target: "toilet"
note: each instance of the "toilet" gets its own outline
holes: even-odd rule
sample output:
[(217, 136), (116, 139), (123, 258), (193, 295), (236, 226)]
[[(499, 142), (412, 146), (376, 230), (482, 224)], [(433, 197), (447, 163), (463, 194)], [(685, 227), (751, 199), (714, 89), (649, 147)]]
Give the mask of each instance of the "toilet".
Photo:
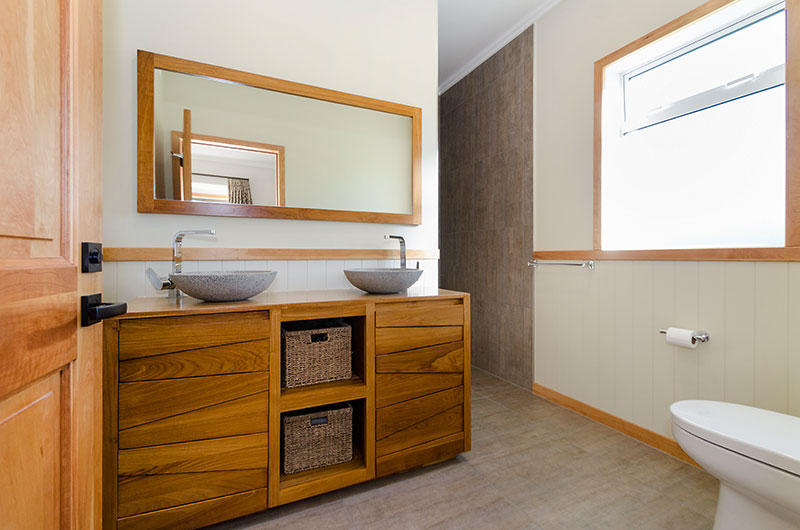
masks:
[(714, 530), (800, 530), (800, 418), (743, 405), (712, 401), (688, 400), (674, 403), (670, 407), (674, 437), (683, 450), (708, 472), (718, 478), (721, 483)]

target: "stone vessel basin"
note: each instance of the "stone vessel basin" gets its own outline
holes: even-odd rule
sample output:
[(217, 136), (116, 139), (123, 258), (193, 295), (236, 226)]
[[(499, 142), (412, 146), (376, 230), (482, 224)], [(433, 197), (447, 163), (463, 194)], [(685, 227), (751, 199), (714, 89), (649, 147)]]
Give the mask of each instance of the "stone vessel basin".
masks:
[(266, 290), (275, 279), (277, 272), (273, 271), (215, 271), (211, 272), (186, 272), (169, 275), (170, 280), (182, 291), (188, 295), (201, 300), (216, 302), (226, 302), (246, 300)]
[(414, 284), (420, 277), (423, 271), (418, 269), (384, 268), (375, 268), (373, 269), (364, 268), (360, 269), (355, 269), (343, 270), (348, 281), (354, 286), (369, 293), (380, 294), (391, 294), (406, 290)]

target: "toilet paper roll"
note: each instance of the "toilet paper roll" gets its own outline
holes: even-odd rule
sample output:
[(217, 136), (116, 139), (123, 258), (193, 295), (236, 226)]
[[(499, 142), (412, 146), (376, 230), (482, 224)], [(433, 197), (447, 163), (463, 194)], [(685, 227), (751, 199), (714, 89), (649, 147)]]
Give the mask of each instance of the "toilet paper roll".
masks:
[(687, 329), (668, 327), (666, 335), (666, 343), (691, 349), (695, 349), (697, 346), (697, 341), (692, 337), (697, 331)]

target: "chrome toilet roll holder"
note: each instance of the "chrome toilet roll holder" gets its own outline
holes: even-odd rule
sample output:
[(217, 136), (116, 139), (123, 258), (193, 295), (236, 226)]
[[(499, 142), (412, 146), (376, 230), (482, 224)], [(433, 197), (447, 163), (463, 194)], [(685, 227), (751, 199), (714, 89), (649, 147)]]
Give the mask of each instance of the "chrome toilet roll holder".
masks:
[[(708, 332), (704, 331), (698, 331), (692, 335), (693, 341), (705, 343), (710, 340), (710, 336)], [(667, 334), (667, 329), (659, 329), (659, 334)]]

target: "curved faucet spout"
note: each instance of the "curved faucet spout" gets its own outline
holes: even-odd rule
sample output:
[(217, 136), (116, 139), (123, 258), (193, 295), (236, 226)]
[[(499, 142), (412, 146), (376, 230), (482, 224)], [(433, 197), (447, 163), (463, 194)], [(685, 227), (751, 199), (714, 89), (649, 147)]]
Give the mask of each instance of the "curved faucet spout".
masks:
[[(182, 272), (182, 244), (183, 238), (187, 235), (215, 235), (216, 233), (215, 229), (205, 229), (201, 230), (181, 230), (176, 233), (173, 239), (173, 255), (172, 270), (173, 274)], [(183, 294), (176, 288), (169, 292), (170, 297), (176, 296), (177, 297)]]
[(405, 270), (407, 261), (406, 260), (406, 245), (404, 237), (397, 235), (388, 235), (384, 235), (385, 239), (394, 239), (399, 240), (400, 246), (400, 268)]

